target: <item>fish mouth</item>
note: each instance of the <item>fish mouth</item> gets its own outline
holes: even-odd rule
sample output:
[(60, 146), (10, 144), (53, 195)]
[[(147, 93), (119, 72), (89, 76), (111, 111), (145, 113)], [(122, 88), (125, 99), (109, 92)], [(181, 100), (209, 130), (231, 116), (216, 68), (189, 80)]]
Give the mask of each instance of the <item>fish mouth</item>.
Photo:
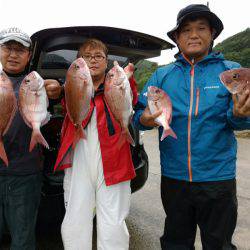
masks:
[(222, 83), (223, 81), (224, 83), (224, 76), (221, 74), (219, 77)]
[(224, 84), (228, 84), (226, 80), (226, 77), (224, 75), (220, 75), (219, 77), (222, 83)]

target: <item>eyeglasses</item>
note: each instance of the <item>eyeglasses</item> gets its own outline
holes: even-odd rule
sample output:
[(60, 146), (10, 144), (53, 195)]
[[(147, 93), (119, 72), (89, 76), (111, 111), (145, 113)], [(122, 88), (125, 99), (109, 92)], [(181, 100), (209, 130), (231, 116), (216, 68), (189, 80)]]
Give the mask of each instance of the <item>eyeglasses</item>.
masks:
[(98, 55), (94, 55), (86, 54), (87, 55), (83, 55), (82, 58), (87, 61), (90, 62), (92, 58), (96, 61), (100, 62), (101, 61), (105, 59), (107, 57), (97, 54)]
[(13, 51), (18, 55), (23, 55), (28, 52), (29, 52), (29, 50), (25, 48), (19, 47), (14, 47), (6, 45), (2, 44), (4, 45), (1, 45), (2, 50), (7, 54), (8, 54), (12, 53), (10, 52)]

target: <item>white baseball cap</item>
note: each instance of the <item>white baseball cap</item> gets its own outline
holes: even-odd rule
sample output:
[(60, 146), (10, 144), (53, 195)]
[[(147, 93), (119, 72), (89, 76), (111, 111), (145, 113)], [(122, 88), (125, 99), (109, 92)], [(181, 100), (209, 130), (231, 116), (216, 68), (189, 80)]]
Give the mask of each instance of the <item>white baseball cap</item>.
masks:
[(9, 41), (15, 41), (22, 44), (24, 46), (29, 48), (30, 47), (31, 47), (32, 42), (29, 36), (24, 32), (18, 28), (14, 27), (6, 29), (5, 29), (0, 32), (0, 44), (3, 44)]

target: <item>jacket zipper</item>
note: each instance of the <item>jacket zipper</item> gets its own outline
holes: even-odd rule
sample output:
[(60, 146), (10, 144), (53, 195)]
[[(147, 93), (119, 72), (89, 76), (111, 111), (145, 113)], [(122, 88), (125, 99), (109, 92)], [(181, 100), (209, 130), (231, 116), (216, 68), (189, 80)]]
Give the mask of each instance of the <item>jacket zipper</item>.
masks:
[[(183, 56), (186, 60), (191, 66), (190, 75), (190, 105), (188, 117), (188, 165), (189, 181), (192, 182), (193, 178), (192, 179), (192, 174), (191, 157), (191, 126), (192, 116), (194, 91), (194, 68), (195, 64), (194, 63), (194, 59), (191, 60), (191, 61), (187, 58), (186, 58), (184, 54), (182, 54)], [(199, 98), (200, 92), (198, 88), (198, 92), (195, 93), (198, 95), (198, 100), (199, 102)], [(196, 102), (196, 105), (197, 113), (198, 115), (198, 105)]]
[(191, 126), (192, 114), (193, 100), (194, 82), (194, 65), (195, 64), (191, 63), (191, 69), (190, 74), (191, 78), (190, 83), (190, 105), (188, 119), (188, 167), (189, 177), (189, 181), (192, 182), (192, 177), (191, 160)]
[(198, 114), (199, 106), (200, 92), (199, 88), (197, 88), (196, 91), (196, 102), (195, 115), (197, 118)]

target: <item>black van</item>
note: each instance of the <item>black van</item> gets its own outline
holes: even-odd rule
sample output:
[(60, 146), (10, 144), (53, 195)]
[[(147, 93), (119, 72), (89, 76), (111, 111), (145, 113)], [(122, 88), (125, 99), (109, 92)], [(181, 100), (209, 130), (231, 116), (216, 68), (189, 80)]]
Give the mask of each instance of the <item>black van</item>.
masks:
[[(123, 67), (130, 62), (135, 64), (139, 61), (143, 59), (159, 56), (162, 50), (171, 49), (173, 45), (161, 39), (146, 34), (133, 31), (110, 27), (94, 26), (80, 26), (76, 27), (54, 28), (39, 31), (32, 35), (33, 49), (32, 58), (29, 71), (35, 70), (45, 79), (56, 79), (63, 84), (65, 79), (66, 72), (73, 60), (75, 60), (78, 48), (83, 41), (89, 38), (96, 38), (104, 42), (107, 46), (109, 51), (108, 58), (108, 69), (112, 66), (114, 60), (118, 61), (119, 65)], [(63, 120), (62, 108), (59, 101), (50, 101), (50, 111), (52, 115), (50, 121), (42, 129), (43, 134), (50, 146), (50, 150), (44, 149), (44, 155), (45, 159), (43, 173), (44, 182), (43, 183), (41, 203), (38, 218), (38, 224), (44, 224), (46, 221), (46, 228), (49, 224), (53, 225), (61, 222), (64, 214), (63, 189), (63, 171), (54, 173), (53, 169), (60, 143), (60, 133)], [(140, 132), (131, 126), (130, 130), (134, 137), (136, 145), (131, 148), (132, 155), (136, 173), (136, 177), (131, 182), (131, 186), (132, 192), (139, 190), (146, 182), (148, 175), (148, 158), (143, 145)]]

